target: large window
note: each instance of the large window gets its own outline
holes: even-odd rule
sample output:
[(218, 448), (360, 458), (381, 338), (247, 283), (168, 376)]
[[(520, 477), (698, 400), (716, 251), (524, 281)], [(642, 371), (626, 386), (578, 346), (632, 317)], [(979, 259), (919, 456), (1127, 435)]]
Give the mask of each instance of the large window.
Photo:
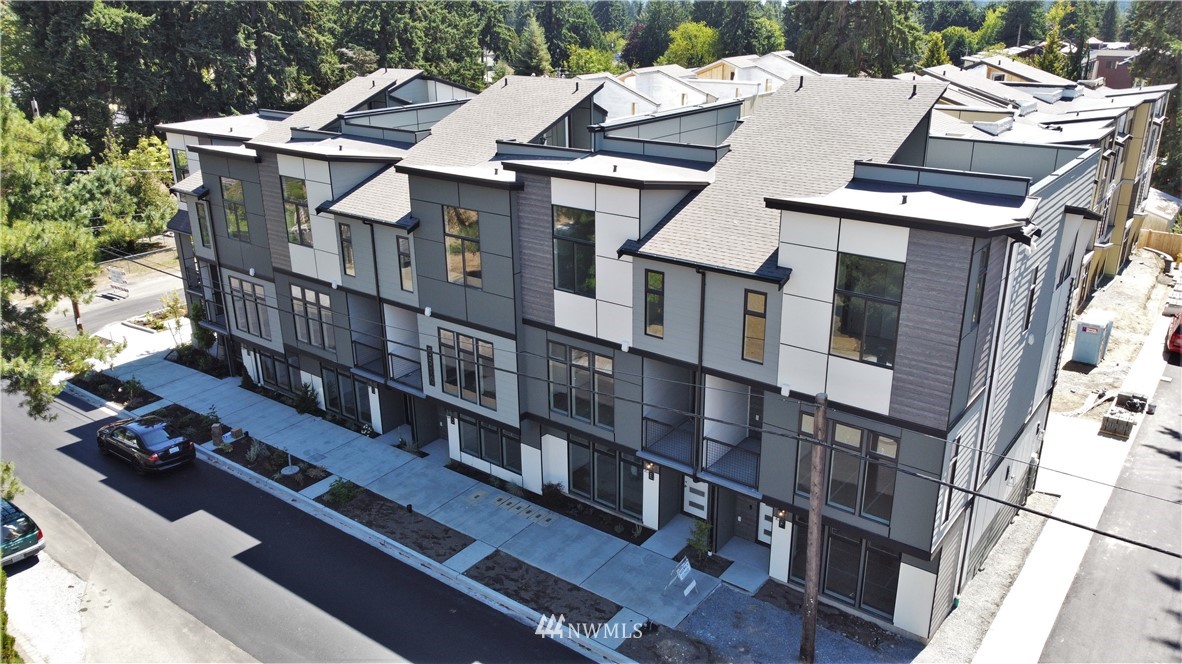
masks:
[(354, 251), (350, 225), (342, 223), (338, 225), (338, 230), (341, 253), (342, 269), (345, 275), (350, 276), (356, 276), (356, 269)]
[(645, 334), (663, 339), (664, 334), (665, 288), (663, 272), (645, 270)]
[(885, 523), (890, 523), (895, 488), (898, 439), (838, 422), (831, 425), (832, 443), (828, 473), (828, 504)]
[(247, 215), (245, 205), (243, 184), (240, 180), (224, 177), (220, 177), (224, 210), (229, 238), (249, 242), (250, 236)]
[(198, 200), (193, 206), (193, 210), (197, 219), (198, 231), (200, 239), (201, 245), (206, 248), (211, 248), (212, 239), (208, 215), (208, 210), (207, 203)]
[(904, 264), (845, 253), (839, 254), (834, 309), (834, 319), (830, 353), (885, 367), (892, 367), (894, 362), (901, 295), (903, 287)]
[(450, 282), (478, 288), (482, 288), (482, 276), (479, 231), (479, 217), (478, 212), (455, 207), (445, 206), (444, 211), (446, 256), (448, 278)]
[(331, 308), (331, 299), (329, 295), (292, 284), (291, 288), (292, 304), (297, 339), (302, 342), (328, 350), (335, 350), (335, 333)]
[(557, 206), (552, 206), (553, 222), (555, 289), (589, 297), (595, 297), (595, 215), (593, 211)]
[(264, 289), (263, 285), (242, 280), (236, 277), (229, 277), (230, 294), (235, 315), (235, 325), (238, 330), (266, 339), (270, 339), (269, 319)]
[[(863, 539), (830, 528), (823, 530), (821, 580), (823, 592), (829, 596), (862, 609), (890, 618), (893, 614), (898, 586), (900, 556)], [(792, 581), (803, 582), (804, 578), (807, 546), (807, 521), (802, 517), (795, 517), (792, 550), (789, 574)]]
[(308, 201), (305, 181), (303, 179), (281, 176), (283, 201), (285, 213), (288, 238), (289, 243), (312, 247), (313, 243), (308, 206)]
[(570, 469), (569, 486), (572, 493), (589, 499), (610, 509), (639, 518), (643, 518), (643, 471), (641, 463), (629, 454), (571, 436), (568, 445)]
[(764, 359), (766, 333), (767, 295), (762, 292), (747, 290), (744, 295), (743, 344), (742, 356), (744, 360), (763, 363)]
[(548, 344), (549, 366), (549, 378), (551, 389), (551, 410), (608, 430), (614, 429), (614, 410), (615, 406), (613, 360), (610, 356), (597, 354), (563, 344), (552, 342)]
[(413, 272), (409, 237), (399, 236), (397, 239), (397, 248), (400, 282), (401, 290), (409, 292), (413, 292)]
[(257, 352), (261, 369), (262, 383), (267, 386), (289, 392), (293, 392), (303, 384), (299, 366), (299, 359), (297, 355), (287, 356), (273, 356), (264, 352)]
[(363, 382), (354, 379), (351, 375), (324, 368), (322, 372), (326, 410), (367, 424), (371, 423), (371, 413), (368, 386)]
[(443, 378), (443, 392), (494, 410), (497, 406), (496, 393), (496, 375), (493, 344), (470, 336), (439, 328), (440, 349), (439, 353)]
[(183, 148), (179, 149), (171, 149), (174, 172), (174, 184), (178, 183), (186, 178), (190, 175), (190, 170), (188, 162), (188, 158), (187, 149)]
[(472, 417), (465, 414), (458, 414), (459, 424), (460, 447), (463, 452), (518, 474), (522, 473), (521, 464), (521, 446), (519, 434), (511, 430)]

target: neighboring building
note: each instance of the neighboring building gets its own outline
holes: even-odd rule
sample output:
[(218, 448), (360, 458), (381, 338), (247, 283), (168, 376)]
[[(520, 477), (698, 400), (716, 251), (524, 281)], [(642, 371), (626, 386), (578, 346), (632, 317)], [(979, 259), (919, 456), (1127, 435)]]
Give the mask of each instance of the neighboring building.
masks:
[(1088, 40), (1088, 58), (1085, 66), (1086, 78), (1092, 80), (1101, 80), (1106, 87), (1117, 89), (1125, 89), (1134, 87), (1135, 81), (1132, 75), (1132, 64), (1140, 53), (1139, 49), (1132, 48), (1128, 42), (1116, 42), (1108, 43), (1093, 39)]
[[(1030, 492), (1077, 272), (1100, 227), (1095, 180), (1108, 159), (1100, 145), (1119, 135), (1107, 117), (1063, 130), (1024, 125), (1021, 142), (998, 140), (1008, 102), (996, 90), (965, 93), (987, 104), (948, 115), (934, 109), (954, 96), (947, 81), (877, 80), (783, 74), (775, 91), (734, 99), (705, 94), (669, 67), (630, 71), (617, 81), (594, 76), (571, 79), (507, 77), (478, 94), (414, 70), (385, 70), (353, 80), (297, 113), (163, 124), (170, 146), (187, 149), (189, 172), (174, 188), (190, 215), (175, 219), (189, 300), (203, 303), (220, 352), (261, 383), (288, 395), (307, 382), (334, 416), (424, 443), (445, 438), (451, 458), (538, 493), (553, 484), (580, 501), (657, 530), (681, 513), (709, 520), (713, 551), (749, 550), (778, 581), (799, 584), (808, 499), (807, 468), (816, 393), (828, 393), (831, 428), (824, 514), (823, 600), (925, 640), (935, 631), (1014, 513), (1008, 505), (950, 490), (941, 481), (1011, 504)], [(772, 55), (732, 62), (737, 75), (709, 83), (733, 86), (742, 71), (772, 71)], [(702, 98), (666, 107), (660, 100), (696, 90)], [(623, 112), (647, 100), (661, 108)]]

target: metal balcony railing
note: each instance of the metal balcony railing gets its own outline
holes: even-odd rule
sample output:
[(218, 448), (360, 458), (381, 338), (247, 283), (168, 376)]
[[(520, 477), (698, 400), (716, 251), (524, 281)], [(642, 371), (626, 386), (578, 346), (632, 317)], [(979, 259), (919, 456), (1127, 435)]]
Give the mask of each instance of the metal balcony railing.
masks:
[(704, 450), (703, 467), (708, 472), (753, 488), (758, 488), (760, 457), (760, 441), (756, 438), (746, 438), (736, 446), (709, 438), (704, 438)]
[(644, 438), (644, 449), (653, 454), (688, 465), (692, 464), (693, 423), (688, 417), (675, 424), (670, 424), (646, 417), (642, 419)]
[(357, 340), (353, 340), (352, 345), (354, 361), (354, 366), (384, 379), (386, 376), (383, 358), (383, 349)]
[(388, 380), (399, 383), (420, 391), (423, 389), (420, 363), (416, 360), (412, 360), (393, 353), (387, 353)]
[(422, 391), (422, 381), (420, 367), (420, 363), (416, 360), (401, 356), (365, 342), (353, 340), (354, 366), (359, 369), (380, 377), (387, 382), (397, 383), (418, 391)]

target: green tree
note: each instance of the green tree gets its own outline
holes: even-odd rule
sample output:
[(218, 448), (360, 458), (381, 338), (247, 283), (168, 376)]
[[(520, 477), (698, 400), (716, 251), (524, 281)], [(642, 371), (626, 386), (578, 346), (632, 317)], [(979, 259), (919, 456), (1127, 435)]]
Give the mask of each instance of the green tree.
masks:
[(972, 0), (941, 0), (939, 1), (928, 1), (919, 3), (919, 20), (922, 28), (925, 32), (942, 31), (949, 27), (957, 26), (966, 28), (971, 31), (978, 29), (984, 17), (984, 9)]
[(908, 0), (884, 0), (880, 2), (801, 2), (794, 6), (794, 22), (800, 27), (796, 56), (801, 62), (821, 72), (857, 75), (864, 72), (872, 76), (885, 78), (909, 69), (918, 58), (921, 35), (919, 26), (914, 19), (915, 3)]
[(760, 17), (755, 20), (751, 44), (753, 53), (761, 55), (775, 51), (783, 50), (785, 45), (783, 32), (778, 22), (766, 17)]
[(985, 17), (980, 28), (976, 32), (974, 41), (977, 49), (984, 50), (996, 44), (1000, 44), (1004, 48), (1003, 36), (1007, 6), (998, 6), (986, 10)]
[[(1133, 45), (1143, 50), (1132, 64), (1132, 75), (1152, 85), (1176, 83), (1182, 79), (1182, 36), (1175, 27), (1182, 24), (1182, 3), (1135, 0), (1129, 10), (1126, 26)], [(1152, 186), (1175, 195), (1182, 194), (1182, 114), (1179, 102), (1179, 89), (1175, 88), (1170, 94), (1159, 150), (1159, 161), (1152, 178)]]
[(1068, 63), (1066, 57), (1062, 52), (1062, 42), (1060, 38), (1060, 28), (1055, 25), (1050, 28), (1042, 52), (1034, 58), (1034, 66), (1047, 72), (1061, 77), (1066, 75)]
[(517, 55), (512, 67), (518, 75), (548, 75), (553, 73), (549, 50), (541, 27), (536, 19), (531, 15), (527, 20), (521, 35)]
[(927, 43), (925, 52), (918, 64), (918, 68), (924, 68), (933, 67), (945, 64), (949, 64), (951, 60), (945, 46), (942, 33), (938, 32), (931, 32), (927, 37)]
[(550, 52), (551, 63), (564, 63), (568, 60), (571, 47), (577, 47), (602, 49), (606, 47), (602, 33), (586, 2), (566, 0), (544, 0), (532, 2), (537, 22), (541, 27)]
[(1109, 0), (1106, 4), (1100, 21), (1099, 32), (1099, 36), (1102, 40), (1111, 42), (1116, 40), (1120, 34), (1121, 16), (1120, 9), (1116, 0)]
[(571, 75), (605, 72), (616, 74), (623, 73), (627, 68), (615, 62), (613, 51), (599, 49), (583, 48), (575, 46), (571, 48), (571, 54), (565, 65), (566, 72)]
[(0, 497), (9, 501), (14, 500), (16, 496), (24, 493), (24, 488), (19, 479), (15, 474), (14, 465), (11, 461), (6, 462), (0, 462)]
[(629, 34), (621, 57), (632, 66), (648, 66), (654, 63), (668, 48), (670, 41), (669, 33), (682, 23), (690, 19), (690, 7), (682, 0), (649, 0), (641, 12), (637, 23)]
[(1025, 44), (1037, 43), (1043, 39), (1046, 33), (1046, 23), (1044, 9), (1044, 2), (1040, 0), (1006, 0), (1003, 26), (998, 40), (1006, 44), (1015, 46)]
[(1097, 34), (1099, 7), (1095, 0), (1057, 0), (1047, 12), (1048, 37), (1052, 25), (1059, 28), (1061, 42), (1072, 46), (1070, 55), (1065, 55), (1065, 77), (1074, 80), (1084, 78), (1083, 63), (1088, 51), (1087, 40)]
[(952, 26), (945, 29), (940, 33), (946, 52), (950, 57), (952, 62), (958, 66), (962, 66), (964, 56), (976, 53), (977, 49), (976, 35), (966, 27)]
[(698, 67), (713, 62), (719, 58), (719, 38), (718, 31), (701, 22), (684, 22), (670, 32), (670, 46), (658, 60), (656, 64), (679, 64), (686, 67)]
[(591, 12), (602, 33), (614, 32), (622, 33), (629, 28), (628, 13), (626, 3), (621, 0), (594, 0), (591, 4)]

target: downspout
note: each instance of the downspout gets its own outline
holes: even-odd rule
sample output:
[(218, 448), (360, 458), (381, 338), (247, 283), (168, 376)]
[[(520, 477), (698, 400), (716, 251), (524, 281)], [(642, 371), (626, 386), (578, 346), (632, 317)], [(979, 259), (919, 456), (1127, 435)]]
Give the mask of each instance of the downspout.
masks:
[[(1017, 243), (1010, 239), (1006, 248), (997, 311), (995, 315), (990, 364), (987, 376), (987, 382), (980, 428), (978, 438), (978, 451), (974, 468), (972, 485), (975, 491), (980, 490), (980, 469), (984, 452), (985, 436), (988, 429), (991, 401), (994, 383), (994, 377), (1001, 344), (1002, 334), (1001, 324), (1009, 299), (1009, 287), (1013, 257), (1013, 250)], [(971, 541), (972, 523), (975, 512), (972, 508), (976, 500), (971, 496), (966, 506), (970, 507), (965, 529), (967, 536), (964, 543), (965, 556), (959, 561), (957, 579), (957, 595), (962, 588), (964, 566), (972, 550)]]
[[(696, 271), (700, 276), (699, 320), (698, 331), (697, 375), (697, 400), (700, 412), (696, 419), (694, 443), (691, 447), (691, 465), (694, 480), (698, 482), (698, 473), (705, 437), (705, 396), (704, 353), (704, 334), (706, 283), (706, 272), (699, 267)], [(716, 491), (708, 491), (711, 498), (707, 500), (706, 508), (707, 524), (714, 520), (717, 495)], [(717, 550), (717, 528), (709, 528), (710, 550)]]

